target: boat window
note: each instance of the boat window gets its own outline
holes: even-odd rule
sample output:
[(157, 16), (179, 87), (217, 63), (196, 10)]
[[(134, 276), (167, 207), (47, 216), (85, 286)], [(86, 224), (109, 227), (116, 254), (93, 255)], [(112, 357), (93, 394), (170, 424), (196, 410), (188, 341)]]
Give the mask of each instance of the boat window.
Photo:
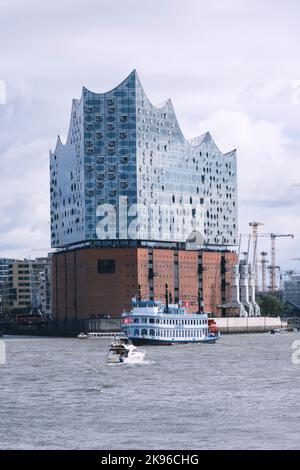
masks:
[(150, 329), (150, 333), (149, 331), (150, 336), (154, 336), (155, 334), (154, 329)]
[(141, 334), (142, 336), (146, 336), (148, 334), (147, 329), (142, 329)]
[(154, 323), (154, 318), (150, 318), (149, 321), (149, 323)]
[(134, 323), (139, 323), (139, 319), (138, 318), (134, 318)]
[(135, 329), (134, 331), (134, 335), (137, 336), (139, 336), (139, 329)]

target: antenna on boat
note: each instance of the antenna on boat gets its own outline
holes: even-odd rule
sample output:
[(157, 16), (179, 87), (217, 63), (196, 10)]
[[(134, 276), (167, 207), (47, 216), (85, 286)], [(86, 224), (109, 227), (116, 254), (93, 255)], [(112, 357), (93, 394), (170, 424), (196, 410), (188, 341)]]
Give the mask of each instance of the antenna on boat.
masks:
[(169, 310), (169, 298), (168, 285), (166, 282), (165, 287), (165, 293), (166, 309), (167, 314)]

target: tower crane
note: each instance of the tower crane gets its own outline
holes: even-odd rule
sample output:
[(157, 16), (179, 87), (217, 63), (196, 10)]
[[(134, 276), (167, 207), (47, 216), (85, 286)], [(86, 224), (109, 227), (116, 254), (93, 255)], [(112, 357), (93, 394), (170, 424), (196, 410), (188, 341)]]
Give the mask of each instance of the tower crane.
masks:
[(276, 238), (283, 237), (287, 237), (294, 238), (294, 234), (276, 234), (272, 233), (270, 234), (271, 240), (271, 263), (270, 270), (271, 282), (271, 286), (270, 284), (271, 291), (275, 291), (277, 290), (276, 281), (276, 263), (275, 248), (275, 244)]
[[(276, 238), (283, 237), (287, 237), (294, 238), (294, 234), (286, 234), (264, 233), (257, 233), (256, 231), (256, 237), (270, 237), (271, 239), (271, 266), (269, 267), (270, 271), (270, 290), (272, 291), (276, 291), (277, 287), (276, 286), (276, 268), (277, 270), (276, 261), (276, 255), (275, 257), (276, 249), (275, 244)], [(256, 253), (256, 249), (257, 245), (254, 245), (254, 258), (255, 260)], [(249, 252), (249, 242), (248, 244), (248, 254)], [(246, 234), (240, 234), (243, 235), (248, 235)]]
[(253, 267), (255, 279), (255, 290), (258, 291), (258, 268), (257, 251), (258, 231), (258, 227), (264, 225), (263, 223), (254, 221), (249, 223), (249, 226), (252, 227), (253, 247)]
[(267, 252), (264, 251), (260, 253), (261, 255), (261, 260), (260, 262), (262, 266), (262, 290), (264, 293), (267, 289), (266, 288), (266, 266), (268, 262), (267, 257)]

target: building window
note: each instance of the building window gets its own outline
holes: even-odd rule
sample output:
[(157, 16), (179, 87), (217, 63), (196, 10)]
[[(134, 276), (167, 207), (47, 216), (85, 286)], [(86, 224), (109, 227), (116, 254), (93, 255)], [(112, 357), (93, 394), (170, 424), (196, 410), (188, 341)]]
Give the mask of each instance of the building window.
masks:
[(105, 259), (101, 260), (98, 260), (98, 273), (115, 273), (115, 260), (113, 259)]

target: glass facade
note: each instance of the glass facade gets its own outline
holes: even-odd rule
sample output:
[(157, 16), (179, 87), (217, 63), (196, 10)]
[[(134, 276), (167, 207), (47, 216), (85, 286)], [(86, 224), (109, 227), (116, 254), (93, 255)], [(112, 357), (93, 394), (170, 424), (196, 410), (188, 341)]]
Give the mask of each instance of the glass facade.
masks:
[(293, 275), (290, 280), (284, 282), (283, 301), (286, 302), (290, 302), (295, 305), (299, 307), (300, 307), (300, 275)]
[(50, 153), (51, 189), (51, 232), (52, 246), (57, 247), (94, 240), (135, 240), (185, 243), (191, 234), (197, 231), (201, 234), (204, 246), (228, 246), (237, 244), (236, 152), (222, 153), (217, 147), (209, 133), (188, 141), (181, 132), (170, 100), (159, 106), (152, 106), (146, 95), (134, 70), (119, 86), (106, 93), (98, 94), (83, 88), (81, 100), (73, 100), (69, 134), (65, 145), (58, 139), (55, 151)]

